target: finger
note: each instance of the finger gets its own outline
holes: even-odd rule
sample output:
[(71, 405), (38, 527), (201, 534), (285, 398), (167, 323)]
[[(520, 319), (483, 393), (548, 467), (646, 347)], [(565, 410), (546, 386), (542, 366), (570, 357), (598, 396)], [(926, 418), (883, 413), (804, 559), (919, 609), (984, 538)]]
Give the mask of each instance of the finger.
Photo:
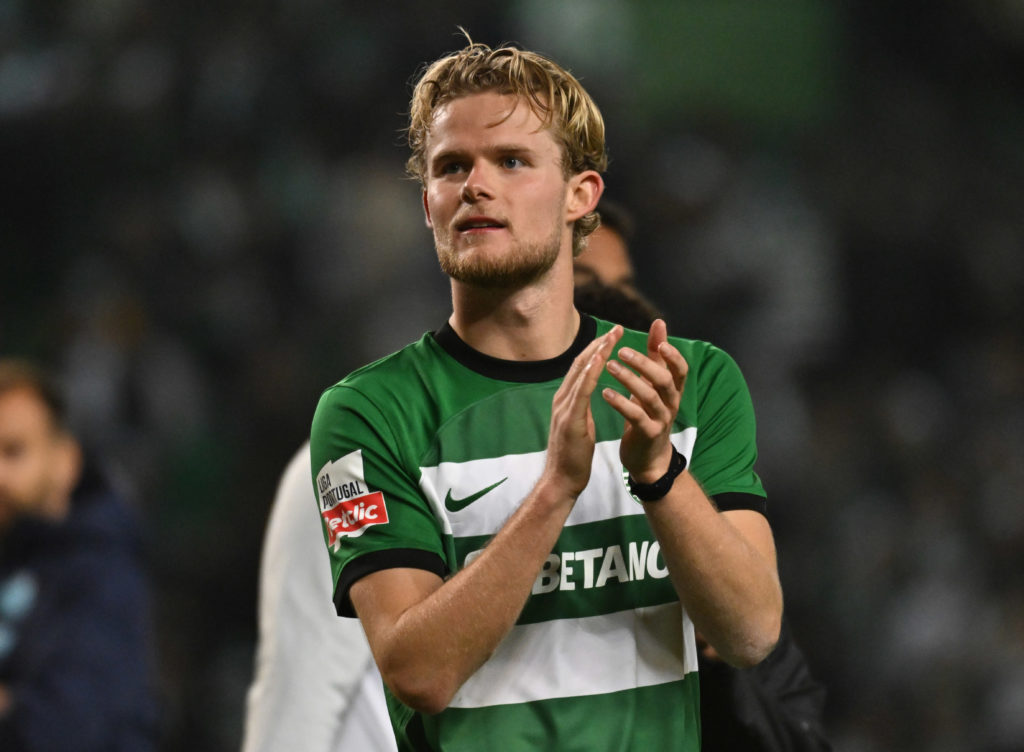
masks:
[(667, 326), (663, 319), (658, 318), (653, 321), (650, 328), (647, 341), (647, 353), (649, 357), (657, 362), (661, 362), (661, 357), (659, 353), (659, 349), (662, 344), (667, 342)]
[(667, 341), (667, 326), (663, 319), (656, 319), (651, 325), (647, 343), (648, 357), (657, 362), (669, 366), (677, 389), (681, 392), (683, 387), (688, 366), (680, 353)]
[[(609, 361), (607, 367), (609, 371), (630, 393), (630, 398), (623, 398), (641, 410), (646, 419), (654, 421), (660, 426), (664, 426), (670, 423), (674, 415), (670, 405), (666, 404), (657, 390), (647, 381), (623, 366), (613, 361)], [(638, 418), (631, 409), (630, 414), (636, 420)]]
[(672, 375), (676, 388), (681, 394), (683, 390), (688, 372), (688, 363), (679, 351), (669, 343), (665, 342), (659, 347), (659, 352)]
[[(559, 393), (567, 396), (571, 391), (592, 360), (595, 354), (606, 348), (606, 352), (610, 353), (612, 347), (622, 335), (621, 327), (618, 327), (618, 336), (612, 338), (615, 328), (601, 337), (596, 338), (586, 346), (582, 352), (574, 358), (563, 380)], [(560, 394), (556, 392), (556, 402)]]
[(604, 388), (601, 393), (604, 400), (614, 409), (623, 416), (626, 421), (646, 436), (652, 438), (660, 434), (663, 424), (659, 421), (653, 419), (639, 402), (632, 400), (611, 388)]
[(578, 362), (583, 369), (594, 355), (601, 355), (605, 359), (609, 357), (614, 346), (621, 338), (623, 333), (623, 328), (619, 325), (615, 325), (613, 328), (600, 337), (596, 338), (590, 343), (587, 346), (574, 361), (575, 366)]
[[(618, 353), (619, 357), (641, 376), (656, 391), (661, 402), (673, 409), (677, 407), (679, 401), (680, 389), (674, 373), (665, 365), (629, 348), (621, 348)], [(671, 347), (664, 343), (661, 347)], [(632, 391), (632, 387), (626, 386)]]
[(599, 344), (589, 358), (579, 381), (578, 398), (585, 406), (589, 406), (589, 399), (600, 377), (602, 366), (609, 358), (614, 346), (622, 336), (623, 328), (617, 325), (598, 340)]
[(616, 326), (606, 334), (592, 342), (574, 362), (573, 367), (579, 366), (574, 374), (572, 382), (568, 384), (569, 388), (567, 396), (572, 414), (577, 417), (581, 417), (585, 415), (589, 407), (589, 401), (600, 376), (602, 364), (608, 359), (614, 346), (622, 336), (622, 330), (621, 326)]
[(563, 380), (563, 383), (570, 382), (577, 378), (587, 365), (591, 357), (602, 345), (602, 338), (595, 338), (575, 357), (568, 370)]

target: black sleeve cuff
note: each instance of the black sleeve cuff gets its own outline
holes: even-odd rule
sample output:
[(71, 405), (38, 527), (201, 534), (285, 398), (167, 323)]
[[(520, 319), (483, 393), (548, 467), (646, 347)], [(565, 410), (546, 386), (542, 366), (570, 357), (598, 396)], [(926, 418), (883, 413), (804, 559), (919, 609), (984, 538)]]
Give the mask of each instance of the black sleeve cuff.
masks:
[(390, 568), (409, 568), (422, 569), (434, 573), (443, 578), (448, 574), (447, 567), (441, 557), (435, 553), (419, 549), (397, 548), (371, 552), (357, 558), (348, 564), (341, 573), (334, 595), (334, 603), (339, 616), (355, 618), (356, 614), (349, 597), (349, 589), (357, 580), (371, 573)]
[(719, 511), (730, 511), (746, 509), (758, 512), (767, 517), (767, 503), (766, 498), (752, 494), (736, 492), (726, 493), (713, 496), (712, 499)]

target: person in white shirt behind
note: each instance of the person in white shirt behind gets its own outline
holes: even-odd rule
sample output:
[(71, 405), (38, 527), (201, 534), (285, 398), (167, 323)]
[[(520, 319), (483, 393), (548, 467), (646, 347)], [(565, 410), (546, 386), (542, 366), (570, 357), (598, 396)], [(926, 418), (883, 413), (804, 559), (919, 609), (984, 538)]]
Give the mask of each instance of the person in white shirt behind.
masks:
[(381, 680), (359, 620), (338, 617), (333, 602), (331, 570), (311, 484), (309, 447), (307, 443), (297, 452), (283, 473), (272, 507), (264, 539), (259, 578), (259, 631), (254, 677), (247, 694), (242, 752), (281, 752), (288, 749), (306, 752), (392, 752), (397, 749), (385, 702)]

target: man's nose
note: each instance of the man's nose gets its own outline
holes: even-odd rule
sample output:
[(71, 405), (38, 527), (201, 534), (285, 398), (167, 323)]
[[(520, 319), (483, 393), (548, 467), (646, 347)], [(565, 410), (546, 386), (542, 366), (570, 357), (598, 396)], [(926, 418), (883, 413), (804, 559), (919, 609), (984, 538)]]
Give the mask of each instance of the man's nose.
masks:
[(466, 203), (475, 203), (486, 198), (493, 198), (491, 175), (486, 165), (474, 164), (467, 174), (463, 185), (461, 198)]

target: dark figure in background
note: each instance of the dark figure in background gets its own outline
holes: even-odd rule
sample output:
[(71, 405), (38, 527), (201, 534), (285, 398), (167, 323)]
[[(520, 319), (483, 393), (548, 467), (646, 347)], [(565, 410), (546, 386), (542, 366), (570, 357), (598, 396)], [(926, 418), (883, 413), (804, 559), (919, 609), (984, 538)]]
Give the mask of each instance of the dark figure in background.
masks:
[[(751, 668), (737, 669), (722, 661), (698, 634), (702, 749), (706, 752), (821, 752), (833, 749), (825, 736), (822, 717), (826, 690), (813, 676), (784, 618), (777, 646), (765, 660)], [(598, 206), (602, 224), (589, 236), (587, 249), (575, 260), (575, 304), (578, 310), (643, 331), (661, 314), (636, 288), (628, 241), (632, 235), (632, 221), (625, 209), (603, 198)]]
[(140, 535), (130, 511), (93, 465), (84, 460), (83, 451), (66, 424), (64, 399), (52, 381), (36, 366), (22, 361), (0, 359), (0, 750), (7, 752), (146, 752), (156, 747), (157, 717), (151, 678), (149, 609), (147, 587), (140, 562)]

